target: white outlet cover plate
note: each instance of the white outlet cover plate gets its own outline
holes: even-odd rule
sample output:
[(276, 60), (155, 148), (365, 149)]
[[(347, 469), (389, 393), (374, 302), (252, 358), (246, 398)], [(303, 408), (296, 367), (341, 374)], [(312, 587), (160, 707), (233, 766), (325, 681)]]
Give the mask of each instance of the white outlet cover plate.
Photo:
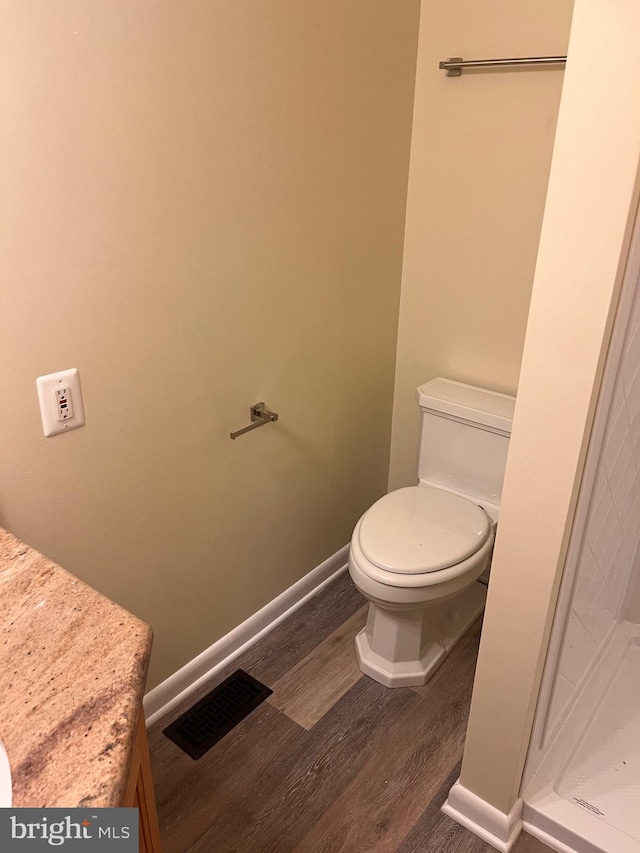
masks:
[[(85, 421), (79, 372), (76, 368), (66, 370), (38, 377), (36, 382), (44, 435), (49, 437), (84, 426)], [(59, 421), (55, 394), (56, 388), (67, 387), (70, 391), (73, 415), (67, 420)]]

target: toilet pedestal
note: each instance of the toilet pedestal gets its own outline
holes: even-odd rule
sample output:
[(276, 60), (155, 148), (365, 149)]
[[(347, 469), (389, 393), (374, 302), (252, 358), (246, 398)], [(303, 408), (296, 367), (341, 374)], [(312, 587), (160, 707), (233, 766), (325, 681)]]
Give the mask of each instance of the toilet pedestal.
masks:
[(479, 582), (475, 582), (461, 593), (450, 599), (441, 601), (432, 607), (413, 609), (386, 608), (370, 601), (366, 626), (360, 631), (355, 640), (357, 656), (361, 671), (380, 683), (388, 687), (416, 686), (425, 684), (432, 676), (456, 643), (483, 611), (486, 598), (486, 587)]

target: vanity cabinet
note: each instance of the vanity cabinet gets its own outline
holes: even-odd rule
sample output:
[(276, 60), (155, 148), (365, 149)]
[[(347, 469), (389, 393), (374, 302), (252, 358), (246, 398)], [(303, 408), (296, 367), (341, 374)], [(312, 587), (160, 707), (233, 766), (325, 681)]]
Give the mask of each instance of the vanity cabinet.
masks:
[[(153, 635), (148, 625), (0, 527), (0, 623), (3, 643), (0, 688), (2, 703), (3, 739), (13, 767), (13, 808), (79, 807), (89, 803), (91, 808), (134, 807), (139, 808), (140, 853), (160, 853), (161, 846), (142, 703)], [(109, 701), (96, 701), (108, 691)]]
[(139, 853), (161, 853), (161, 846), (159, 828), (146, 730), (144, 713), (141, 709), (137, 727), (136, 735), (133, 748), (123, 806), (139, 808)]

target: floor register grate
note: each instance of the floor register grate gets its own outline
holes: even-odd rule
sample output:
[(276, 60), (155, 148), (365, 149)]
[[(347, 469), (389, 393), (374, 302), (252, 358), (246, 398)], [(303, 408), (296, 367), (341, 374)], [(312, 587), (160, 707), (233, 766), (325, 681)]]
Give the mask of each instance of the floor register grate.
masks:
[(193, 759), (199, 759), (214, 745), (266, 699), (273, 691), (242, 670), (239, 669), (231, 675), (167, 727), (162, 732)]

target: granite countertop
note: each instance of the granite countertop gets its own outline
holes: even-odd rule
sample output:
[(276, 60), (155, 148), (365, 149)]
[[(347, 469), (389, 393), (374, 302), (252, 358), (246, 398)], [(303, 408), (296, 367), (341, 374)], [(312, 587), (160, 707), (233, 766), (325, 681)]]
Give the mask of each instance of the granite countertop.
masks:
[(150, 627), (0, 527), (0, 738), (4, 741), (13, 773), (13, 807), (110, 807), (121, 806), (144, 688), (151, 645)]

